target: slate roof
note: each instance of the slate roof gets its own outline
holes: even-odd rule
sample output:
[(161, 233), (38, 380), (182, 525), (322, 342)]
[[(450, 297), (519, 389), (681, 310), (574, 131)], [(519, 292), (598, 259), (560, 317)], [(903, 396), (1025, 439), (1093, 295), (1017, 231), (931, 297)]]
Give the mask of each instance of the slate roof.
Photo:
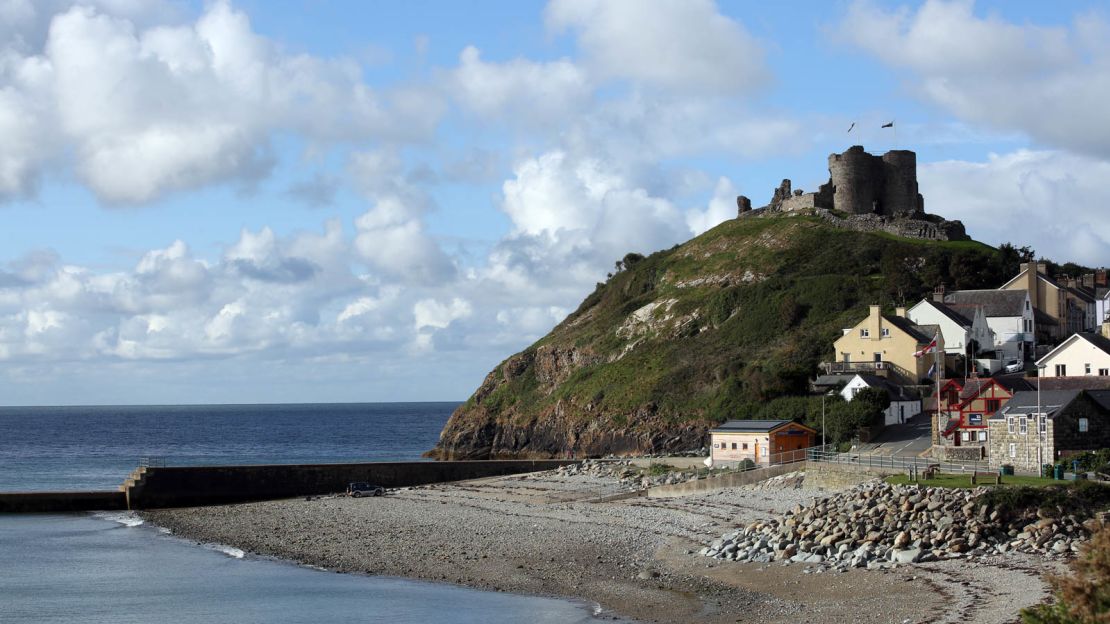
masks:
[(993, 382), (994, 383), (1011, 392), (1034, 390), (1035, 388), (1021, 376), (1010, 375), (1010, 376), (967, 378), (959, 395), (962, 402), (979, 394)]
[(1037, 363), (1039, 365), (1055, 355), (1067, 345), (1073, 344), (1077, 340), (1084, 340), (1097, 348), (1106, 354), (1110, 356), (1110, 340), (1100, 334), (1089, 332), (1077, 332), (1062, 342), (1054, 348), (1047, 354), (1038, 360)]
[(904, 387), (896, 384), (882, 377), (870, 374), (865, 374), (861, 373), (856, 375), (866, 383), (868, 387), (881, 389), (885, 390), (892, 401), (911, 401), (920, 399), (915, 393)]
[(921, 343), (929, 343), (939, 332), (939, 326), (935, 325), (917, 325), (908, 319), (903, 317), (895, 316), (884, 317), (885, 321), (889, 322), (916, 339)]
[(1080, 390), (1046, 391), (1042, 390), (1040, 393), (1033, 391), (1026, 391), (1015, 393), (1002, 409), (991, 416), (990, 420), (1002, 420), (1011, 415), (1028, 415), (1038, 413), (1038, 408), (1050, 418), (1052, 418), (1078, 398), (1084, 392)]
[(791, 420), (729, 420), (709, 432), (714, 433), (767, 433), (786, 425), (793, 423), (804, 427), (806, 426)]
[(1022, 316), (1027, 295), (1025, 290), (963, 290), (947, 293), (944, 297), (944, 304), (950, 307), (957, 312), (965, 316), (974, 317), (974, 308), (983, 307), (986, 317), (1005, 317)]
[[(954, 322), (963, 327), (969, 327), (972, 323), (972, 317), (969, 317), (952, 307), (946, 304), (937, 302), (929, 299), (922, 300)], [(969, 310), (973, 316), (974, 312), (973, 308)]]
[(1049, 390), (1110, 390), (1110, 377), (1094, 376), (1076, 376), (1072, 377), (1044, 377), (1040, 381), (1042, 391)]

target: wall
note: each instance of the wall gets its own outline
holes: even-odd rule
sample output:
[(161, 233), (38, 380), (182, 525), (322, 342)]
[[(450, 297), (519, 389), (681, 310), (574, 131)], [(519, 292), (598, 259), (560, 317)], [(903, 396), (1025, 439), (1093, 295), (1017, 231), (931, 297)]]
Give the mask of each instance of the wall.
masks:
[(349, 464), (275, 465), (176, 467), (151, 467), (138, 482), (127, 491), (128, 503), (132, 509), (210, 505), (285, 498), (343, 492), (349, 482), (364, 481), (387, 487), (401, 487), (479, 478), (553, 469), (559, 466), (578, 463), (573, 460), (506, 460), (496, 461), (392, 462)]
[(709, 492), (756, 483), (772, 477), (803, 469), (805, 463), (798, 463), (782, 464), (741, 472), (730, 473), (678, 484), (659, 486), (647, 489), (648, 498), (669, 498), (687, 496), (692, 494)]
[(1110, 369), (1110, 355), (1080, 337), (1073, 337), (1067, 346), (1059, 350), (1049, 358), (1042, 359), (1038, 364), (1046, 366), (1044, 373), (1044, 377), (1056, 377), (1056, 365), (1062, 364), (1066, 366), (1066, 376), (1074, 377), (1088, 375), (1085, 371), (1085, 364), (1091, 364), (1091, 375), (1097, 375), (1101, 369)]
[(124, 493), (120, 491), (101, 491), (99, 492), (18, 492), (0, 493), (0, 513), (8, 512), (17, 513), (52, 513), (86, 511), (102, 511), (126, 509), (126, 501)]
[(871, 480), (895, 474), (902, 474), (901, 470), (896, 468), (870, 467), (851, 464), (841, 464), (821, 462), (807, 462), (805, 466), (806, 476), (805, 480), (806, 486), (830, 490), (846, 489)]

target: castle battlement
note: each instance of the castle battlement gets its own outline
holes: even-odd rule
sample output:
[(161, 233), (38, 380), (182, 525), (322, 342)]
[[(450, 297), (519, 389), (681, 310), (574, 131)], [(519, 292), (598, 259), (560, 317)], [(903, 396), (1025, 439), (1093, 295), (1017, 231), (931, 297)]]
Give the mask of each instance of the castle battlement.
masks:
[(790, 214), (815, 213), (850, 229), (891, 231), (904, 236), (945, 240), (966, 238), (962, 224), (925, 214), (924, 201), (918, 189), (915, 152), (908, 150), (891, 150), (880, 156), (872, 155), (858, 144), (839, 154), (830, 154), (828, 158), (829, 181), (813, 192), (792, 189), (791, 180), (786, 179), (773, 191), (771, 203), (753, 211), (750, 199), (744, 196), (737, 197), (739, 216), (786, 213)]

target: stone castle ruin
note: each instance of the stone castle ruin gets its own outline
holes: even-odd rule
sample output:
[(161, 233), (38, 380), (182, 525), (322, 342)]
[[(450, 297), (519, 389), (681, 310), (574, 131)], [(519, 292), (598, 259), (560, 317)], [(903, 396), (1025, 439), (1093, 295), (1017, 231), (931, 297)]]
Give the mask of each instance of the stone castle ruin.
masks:
[(815, 192), (805, 193), (800, 189), (792, 190), (791, 180), (786, 179), (774, 190), (770, 204), (753, 210), (750, 198), (737, 196), (738, 216), (742, 218), (786, 214), (814, 214), (840, 227), (864, 231), (884, 231), (901, 236), (935, 240), (968, 240), (960, 221), (950, 221), (924, 212), (924, 200), (918, 189), (915, 152), (907, 150), (892, 150), (880, 156), (871, 155), (861, 146), (853, 146), (841, 154), (831, 154), (828, 159), (830, 179)]

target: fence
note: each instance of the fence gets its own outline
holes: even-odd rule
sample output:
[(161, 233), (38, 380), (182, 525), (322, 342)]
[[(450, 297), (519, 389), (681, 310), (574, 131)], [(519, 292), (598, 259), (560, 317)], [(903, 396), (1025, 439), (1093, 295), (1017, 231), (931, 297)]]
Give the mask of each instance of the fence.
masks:
[(855, 465), (861, 468), (888, 468), (892, 470), (909, 474), (918, 474), (931, 467), (939, 472), (948, 473), (961, 473), (990, 472), (994, 470), (987, 461), (946, 462), (916, 457), (904, 457), (880, 455), (875, 455), (864, 453), (839, 453), (826, 450), (819, 451), (815, 448), (810, 450), (809, 461), (839, 464)]

